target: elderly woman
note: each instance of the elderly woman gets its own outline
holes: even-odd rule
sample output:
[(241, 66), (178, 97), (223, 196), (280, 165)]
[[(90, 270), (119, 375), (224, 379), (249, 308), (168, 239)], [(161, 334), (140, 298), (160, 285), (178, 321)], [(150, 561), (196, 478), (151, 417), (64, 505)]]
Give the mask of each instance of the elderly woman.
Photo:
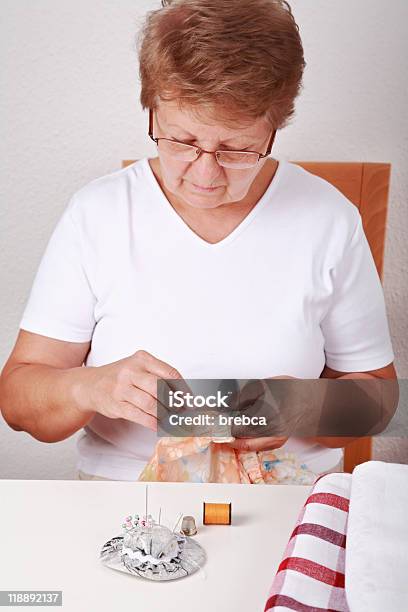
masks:
[[(396, 377), (381, 287), (357, 210), (332, 186), (295, 165), (269, 158), (277, 131), (283, 128), (294, 111), (294, 102), (301, 85), (304, 61), (299, 31), (288, 4), (282, 0), (176, 0), (148, 14), (140, 47), (141, 104), (150, 114), (149, 137), (156, 143), (158, 155), (91, 182), (74, 195), (48, 244), (22, 320), (18, 340), (2, 374), (1, 407), (8, 425), (49, 443), (61, 440), (84, 428), (78, 442), (79, 466), (83, 478), (136, 479), (152, 454), (155, 445), (157, 381), (162, 378), (263, 378), (286, 376), (306, 379), (350, 377)], [(342, 450), (312, 441), (264, 439), (236, 442), (238, 448), (264, 449), (279, 446), (294, 451), (315, 472), (327, 471), (339, 462)], [(327, 445), (341, 447), (344, 440), (330, 440)]]

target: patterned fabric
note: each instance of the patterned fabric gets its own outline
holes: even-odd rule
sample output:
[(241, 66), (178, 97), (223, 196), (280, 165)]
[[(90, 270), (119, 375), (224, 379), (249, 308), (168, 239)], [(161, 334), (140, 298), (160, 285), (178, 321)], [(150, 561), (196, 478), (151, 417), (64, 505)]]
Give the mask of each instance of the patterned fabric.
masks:
[(322, 611), (341, 612), (349, 612), (345, 594), (345, 557), (346, 535), (351, 485), (351, 475), (343, 473), (325, 475), (318, 479), (299, 516), (284, 554), (283, 560), (279, 566), (266, 603), (265, 612), (281, 612), (289, 610), (301, 612), (318, 612)]
[(234, 450), (228, 443), (234, 438), (189, 437), (185, 438), (161, 438), (157, 444), (153, 456), (138, 479), (144, 481), (233, 483), (252, 484), (313, 484), (316, 479), (316, 475), (307, 469), (306, 465), (301, 465), (294, 454), (284, 452), (279, 449), (259, 452)]

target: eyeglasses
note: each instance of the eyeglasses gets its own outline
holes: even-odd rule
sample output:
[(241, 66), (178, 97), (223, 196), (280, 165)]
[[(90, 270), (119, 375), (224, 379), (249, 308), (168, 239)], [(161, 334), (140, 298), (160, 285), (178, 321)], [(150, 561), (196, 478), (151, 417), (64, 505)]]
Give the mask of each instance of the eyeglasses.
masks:
[(190, 145), (173, 139), (163, 138), (157, 138), (153, 136), (153, 112), (151, 108), (149, 111), (149, 136), (156, 144), (159, 151), (180, 161), (187, 162), (193, 162), (197, 160), (203, 152), (215, 155), (216, 160), (219, 165), (226, 168), (235, 169), (248, 169), (254, 167), (263, 158), (267, 157), (271, 152), (276, 134), (276, 129), (272, 134), (269, 141), (265, 155), (255, 151), (246, 151), (224, 150), (208, 151), (194, 145)]

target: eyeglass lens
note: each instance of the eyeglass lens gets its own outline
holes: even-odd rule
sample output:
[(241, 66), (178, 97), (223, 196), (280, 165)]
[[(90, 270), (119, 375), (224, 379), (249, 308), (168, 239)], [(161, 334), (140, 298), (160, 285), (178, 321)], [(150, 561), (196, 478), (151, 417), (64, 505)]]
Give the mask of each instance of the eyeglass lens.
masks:
[[(216, 156), (217, 162), (223, 167), (239, 169), (245, 169), (255, 166), (259, 160), (259, 154), (252, 152), (224, 151), (217, 151)], [(196, 160), (199, 156), (200, 150), (196, 147), (182, 143), (164, 139), (159, 139), (157, 144), (159, 151), (181, 161), (192, 162)]]

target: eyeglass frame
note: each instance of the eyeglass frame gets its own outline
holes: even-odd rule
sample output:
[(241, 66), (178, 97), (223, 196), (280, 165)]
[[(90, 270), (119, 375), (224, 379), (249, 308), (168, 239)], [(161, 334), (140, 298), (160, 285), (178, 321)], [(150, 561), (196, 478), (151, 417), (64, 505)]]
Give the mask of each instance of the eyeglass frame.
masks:
[(179, 140), (161, 137), (153, 137), (153, 109), (149, 108), (149, 125), (148, 134), (151, 139), (158, 145), (159, 140), (164, 140), (177, 143), (194, 148), (198, 151), (197, 158), (190, 163), (198, 160), (202, 153), (207, 153), (215, 155), (215, 158), (218, 164), (222, 167), (222, 166), (218, 161), (216, 154), (225, 152), (226, 153), (236, 152), (237, 153), (252, 153), (258, 155), (258, 159), (256, 163), (253, 167), (262, 159), (269, 156), (272, 150), (277, 130), (273, 131), (269, 140), (267, 150), (265, 154), (262, 154), (257, 151), (247, 150), (248, 151), (230, 150), (226, 150), (224, 149), (212, 151), (205, 150), (198, 146), (188, 144)]

